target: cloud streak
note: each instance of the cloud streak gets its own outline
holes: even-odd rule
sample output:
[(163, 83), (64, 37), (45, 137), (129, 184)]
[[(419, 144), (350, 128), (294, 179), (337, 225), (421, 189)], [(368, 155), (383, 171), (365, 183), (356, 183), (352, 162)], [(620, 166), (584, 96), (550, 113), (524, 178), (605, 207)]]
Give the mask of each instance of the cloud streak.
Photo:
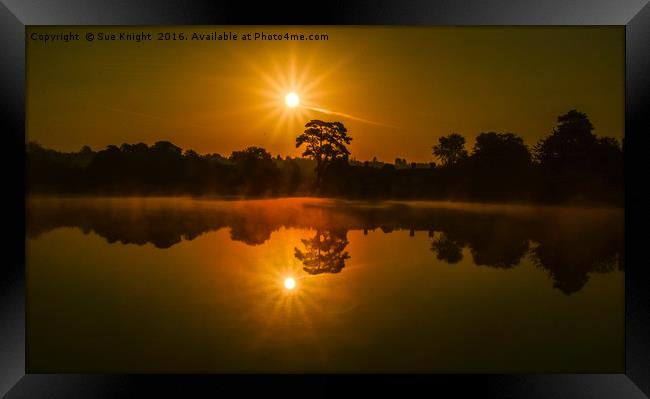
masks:
[(392, 125), (379, 122), (373, 121), (341, 112), (333, 111), (318, 107), (308, 106), (304, 105), (303, 108), (330, 115), (334, 115), (361, 122), (374, 125), (392, 128), (397, 129), (397, 127)]

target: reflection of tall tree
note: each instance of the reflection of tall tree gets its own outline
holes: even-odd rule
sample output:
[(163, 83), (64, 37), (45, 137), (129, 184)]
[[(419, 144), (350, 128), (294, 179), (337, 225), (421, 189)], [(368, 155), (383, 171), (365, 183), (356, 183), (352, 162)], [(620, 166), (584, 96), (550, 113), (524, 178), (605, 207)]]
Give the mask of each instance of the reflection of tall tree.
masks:
[(240, 241), (250, 245), (259, 245), (264, 243), (270, 238), (272, 231), (268, 226), (261, 225), (250, 223), (251, 224), (242, 223), (238, 224), (234, 224), (231, 228), (230, 233), (230, 238), (234, 241)]
[(347, 239), (347, 230), (317, 230), (316, 234), (313, 238), (301, 240), (305, 248), (304, 252), (295, 247), (295, 257), (303, 263), (305, 271), (310, 274), (318, 274), (326, 272), (333, 273), (339, 273), (345, 265), (345, 261), (350, 258), (348, 252), (344, 251), (349, 242)]
[(462, 260), (462, 247), (467, 246), (471, 254), (475, 265), (499, 268), (511, 268), (519, 264), (527, 255), (534, 265), (547, 271), (555, 288), (568, 295), (581, 290), (587, 282), (591, 273), (604, 273), (623, 269), (623, 225), (619, 213), (596, 213), (576, 211), (564, 216), (560, 214), (550, 214), (546, 217), (521, 218), (508, 216), (459, 214), (449, 218), (440, 218), (436, 227), (441, 233), (432, 241), (431, 249), (439, 260), (452, 264)]
[(443, 232), (438, 238), (434, 239), (431, 246), (431, 250), (435, 253), (438, 260), (443, 260), (450, 264), (455, 264), (462, 260), (462, 251), (463, 243), (450, 237), (445, 233)]
[(622, 234), (618, 234), (613, 226), (614, 232), (601, 231), (598, 235), (586, 234), (569, 239), (565, 236), (561, 237), (550, 235), (542, 239), (530, 252), (531, 261), (537, 266), (547, 271), (553, 281), (553, 286), (568, 295), (576, 292), (582, 289), (589, 279), (589, 272), (606, 273), (622, 268), (623, 243)]
[(510, 268), (516, 266), (527, 253), (529, 249), (529, 235), (531, 231), (525, 228), (522, 224), (511, 219), (487, 216), (475, 217), (470, 220), (469, 215), (457, 215), (441, 222), (441, 234), (432, 241), (431, 249), (439, 260), (443, 260), (451, 264), (459, 262), (462, 258), (462, 248), (467, 246), (470, 251), (475, 265), (499, 268)]
[(248, 245), (261, 245), (270, 239), (272, 232), (278, 229), (280, 225), (276, 225), (268, 220), (268, 210), (264, 209), (249, 208), (240, 210), (235, 212), (226, 212), (224, 215), (230, 228), (230, 240), (242, 242)]
[(529, 247), (529, 241), (524, 237), (520, 237), (515, 234), (505, 234), (500, 236), (491, 235), (487, 235), (478, 240), (474, 239), (469, 243), (474, 262), (478, 266), (488, 266), (498, 268), (511, 268), (519, 264), (522, 258), (528, 253)]

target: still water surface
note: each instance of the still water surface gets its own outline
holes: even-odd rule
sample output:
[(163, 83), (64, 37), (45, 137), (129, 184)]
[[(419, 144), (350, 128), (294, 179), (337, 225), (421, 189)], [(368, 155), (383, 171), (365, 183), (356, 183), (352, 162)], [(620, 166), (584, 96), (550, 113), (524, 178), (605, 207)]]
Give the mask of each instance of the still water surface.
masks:
[(27, 201), (27, 367), (29, 372), (589, 372), (623, 372), (624, 361), (623, 211), (415, 202), (358, 202), (312, 199), (287, 199), (234, 201), (173, 198), (54, 199), (40, 198)]

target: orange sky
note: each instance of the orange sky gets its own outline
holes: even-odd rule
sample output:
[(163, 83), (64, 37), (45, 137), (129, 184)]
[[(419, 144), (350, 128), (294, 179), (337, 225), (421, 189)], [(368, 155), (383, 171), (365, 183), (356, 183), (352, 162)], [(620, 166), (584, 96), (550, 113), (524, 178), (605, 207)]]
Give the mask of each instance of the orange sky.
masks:
[[(309, 119), (338, 120), (344, 123), (354, 139), (350, 148), (354, 158), (392, 161), (397, 157), (423, 162), (432, 161), (431, 147), (441, 135), (457, 132), (466, 136), (470, 148), (477, 133), (488, 131), (512, 132), (521, 135), (530, 146), (551, 132), (558, 115), (574, 108), (587, 113), (595, 127), (595, 134), (622, 138), (624, 127), (624, 29), (620, 27), (510, 27), (420, 27), (189, 27), (166, 28), (135, 27), (28, 27), (27, 40), (27, 138), (48, 147), (68, 151), (77, 150), (86, 144), (97, 150), (113, 144), (169, 140), (183, 148), (224, 154), (253, 145), (264, 147), (273, 154), (298, 156), (294, 140)], [(328, 34), (328, 40), (314, 41), (178, 41), (158, 41), (156, 32), (183, 33), (189, 38), (193, 32), (279, 33)], [(152, 32), (152, 42), (84, 40), (86, 32), (136, 33)], [(80, 42), (46, 42), (29, 40), (31, 33), (80, 33)], [(301, 106), (291, 109), (284, 104), (285, 94), (294, 90), (301, 98)]]

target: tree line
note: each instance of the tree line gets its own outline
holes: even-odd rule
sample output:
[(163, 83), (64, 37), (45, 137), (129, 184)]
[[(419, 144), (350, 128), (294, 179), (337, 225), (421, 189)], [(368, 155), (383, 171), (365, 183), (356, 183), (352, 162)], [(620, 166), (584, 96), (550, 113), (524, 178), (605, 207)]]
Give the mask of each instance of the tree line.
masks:
[(557, 118), (557, 123), (549, 135), (529, 148), (520, 136), (507, 132), (482, 132), (476, 137), (473, 147), (468, 149), (464, 136), (454, 133), (440, 138), (432, 147), (432, 155), (437, 162), (418, 164), (397, 158), (393, 164), (374, 161), (361, 162), (351, 159), (348, 147), (352, 139), (343, 123), (310, 120), (296, 140), (296, 147), (303, 149), (302, 158), (274, 156), (261, 147), (250, 147), (224, 157), (219, 154), (199, 154), (192, 150), (184, 150), (168, 141), (160, 141), (150, 146), (145, 143), (113, 145), (97, 152), (86, 146), (77, 152), (66, 153), (44, 148), (33, 141), (27, 144), (28, 192), (37, 194), (58, 193), (118, 195), (152, 195), (325, 196), (368, 199), (420, 199), (562, 203), (567, 202), (599, 203), (623, 206), (623, 145), (613, 138), (596, 136), (587, 115), (574, 109)]

